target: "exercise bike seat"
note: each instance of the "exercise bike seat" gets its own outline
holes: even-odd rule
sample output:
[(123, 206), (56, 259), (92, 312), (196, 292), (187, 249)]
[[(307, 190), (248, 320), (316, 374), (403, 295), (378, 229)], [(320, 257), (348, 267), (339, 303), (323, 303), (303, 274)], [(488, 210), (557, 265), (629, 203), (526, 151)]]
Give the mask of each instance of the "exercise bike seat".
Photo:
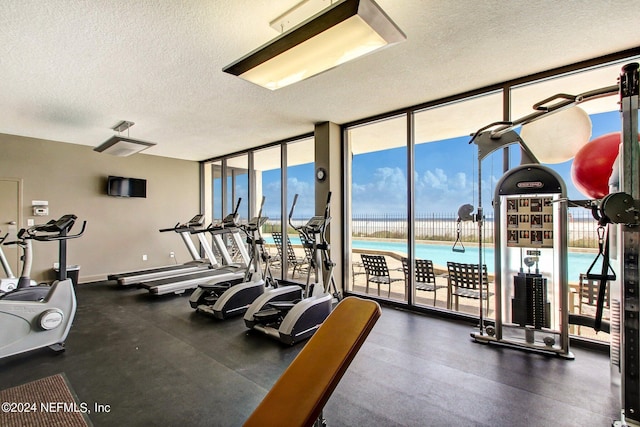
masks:
[(46, 286), (33, 286), (35, 287), (17, 289), (0, 295), (0, 300), (23, 301), (35, 302), (44, 301), (52, 287)]

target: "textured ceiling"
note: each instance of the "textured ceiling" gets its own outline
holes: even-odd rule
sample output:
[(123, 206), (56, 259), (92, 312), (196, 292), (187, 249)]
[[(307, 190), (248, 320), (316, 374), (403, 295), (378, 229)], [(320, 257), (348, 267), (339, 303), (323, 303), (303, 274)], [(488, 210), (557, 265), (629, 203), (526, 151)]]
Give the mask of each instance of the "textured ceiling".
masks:
[(121, 120), (135, 121), (129, 136), (158, 143), (145, 153), (191, 160), (200, 160), (310, 132), (316, 122), (329, 121), (342, 123), (637, 46), (640, 39), (636, 0), (582, 1), (558, 0), (376, 0), (407, 35), (406, 42), (360, 59), (294, 85), (273, 92), (221, 72), (222, 68), (277, 35), (268, 23), (299, 0), (88, 0), (4, 0), (0, 9), (0, 132), (93, 146), (97, 146), (113, 134), (110, 128)]

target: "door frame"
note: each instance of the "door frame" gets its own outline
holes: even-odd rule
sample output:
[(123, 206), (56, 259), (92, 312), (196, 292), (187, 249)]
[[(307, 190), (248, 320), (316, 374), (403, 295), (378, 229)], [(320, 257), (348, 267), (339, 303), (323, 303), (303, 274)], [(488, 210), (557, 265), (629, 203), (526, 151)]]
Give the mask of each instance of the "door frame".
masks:
[[(18, 232), (22, 228), (23, 220), (23, 178), (7, 177), (0, 176), (0, 181), (14, 182), (17, 183), (17, 197), (18, 209), (16, 221), (17, 221), (16, 227)], [(16, 256), (15, 265), (11, 265), (12, 269), (17, 278), (20, 274), (20, 253), (16, 250), (17, 258)], [(9, 260), (10, 263), (13, 260)]]

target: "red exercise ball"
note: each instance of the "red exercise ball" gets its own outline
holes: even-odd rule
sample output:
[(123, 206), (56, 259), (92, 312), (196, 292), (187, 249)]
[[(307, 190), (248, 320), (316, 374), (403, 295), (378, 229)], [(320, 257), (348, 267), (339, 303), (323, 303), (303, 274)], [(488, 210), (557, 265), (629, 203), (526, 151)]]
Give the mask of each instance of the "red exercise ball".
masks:
[(588, 197), (596, 199), (604, 198), (609, 192), (608, 182), (612, 172), (612, 167), (618, 155), (621, 138), (621, 132), (614, 132), (597, 137), (582, 147), (575, 155), (571, 168), (571, 175), (573, 183), (579, 191)]

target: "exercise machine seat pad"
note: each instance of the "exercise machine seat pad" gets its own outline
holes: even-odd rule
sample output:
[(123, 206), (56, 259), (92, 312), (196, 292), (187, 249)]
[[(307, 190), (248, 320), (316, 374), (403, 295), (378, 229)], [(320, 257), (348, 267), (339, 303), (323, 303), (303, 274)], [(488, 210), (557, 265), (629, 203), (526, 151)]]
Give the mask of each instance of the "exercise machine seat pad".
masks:
[(285, 371), (245, 423), (244, 427), (312, 426), (321, 413), (323, 408), (328, 400), (381, 314), (380, 306), (376, 302), (355, 297), (347, 297), (339, 303)]

